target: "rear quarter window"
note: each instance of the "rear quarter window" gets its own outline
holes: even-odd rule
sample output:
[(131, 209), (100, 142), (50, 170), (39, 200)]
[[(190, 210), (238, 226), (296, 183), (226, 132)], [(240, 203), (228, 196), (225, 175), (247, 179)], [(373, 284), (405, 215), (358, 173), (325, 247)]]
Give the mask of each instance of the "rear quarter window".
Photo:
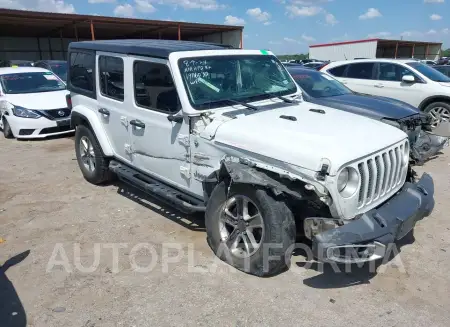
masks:
[(333, 68), (329, 69), (328, 72), (332, 75), (338, 77), (343, 77), (344, 75), (345, 70), (348, 65), (343, 65)]

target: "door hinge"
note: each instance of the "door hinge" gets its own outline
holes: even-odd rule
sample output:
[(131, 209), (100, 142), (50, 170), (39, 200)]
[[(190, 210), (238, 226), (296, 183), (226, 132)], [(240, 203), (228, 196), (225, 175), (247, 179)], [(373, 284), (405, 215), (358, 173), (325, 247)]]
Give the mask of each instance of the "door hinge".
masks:
[(189, 178), (190, 178), (190, 167), (180, 166), (180, 172), (184, 177)]
[(132, 146), (129, 144), (125, 144), (124, 147), (126, 153), (130, 155), (131, 153), (132, 155)]
[(189, 137), (190, 136), (181, 134), (177, 136), (179, 144), (184, 145), (182, 146), (188, 147), (190, 146), (189, 141)]

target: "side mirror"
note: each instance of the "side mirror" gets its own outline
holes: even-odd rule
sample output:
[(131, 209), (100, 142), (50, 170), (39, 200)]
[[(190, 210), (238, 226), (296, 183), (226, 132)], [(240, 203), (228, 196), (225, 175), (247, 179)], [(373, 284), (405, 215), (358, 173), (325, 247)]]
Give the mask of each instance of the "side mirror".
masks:
[(414, 76), (412, 75), (405, 75), (402, 77), (402, 81), (406, 83), (414, 83), (416, 81)]
[(177, 116), (171, 114), (167, 116), (167, 119), (171, 122), (179, 123), (183, 122), (183, 116), (181, 116), (177, 115)]

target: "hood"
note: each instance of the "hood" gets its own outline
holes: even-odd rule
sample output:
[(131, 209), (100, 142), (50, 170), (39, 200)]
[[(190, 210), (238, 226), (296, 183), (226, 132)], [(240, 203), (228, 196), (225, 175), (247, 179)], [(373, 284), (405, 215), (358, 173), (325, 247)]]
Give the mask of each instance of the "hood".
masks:
[(308, 97), (307, 101), (314, 103), (361, 115), (376, 119), (388, 118), (389, 119), (401, 119), (415, 114), (419, 114), (420, 111), (416, 108), (404, 102), (388, 98), (375, 96), (355, 94), (347, 94), (343, 95), (324, 98), (316, 98)]
[(324, 158), (331, 161), (330, 174), (334, 175), (341, 166), (351, 161), (364, 157), (405, 139), (407, 135), (399, 129), (378, 121), (343, 111), (303, 102), (295, 105), (282, 108), (263, 111), (255, 111), (245, 110), (245, 114), (239, 115), (235, 118), (224, 122), (219, 125), (215, 134), (215, 142), (238, 149), (250, 152), (311, 170), (318, 171)]
[(30, 109), (43, 110), (64, 108), (67, 107), (66, 99), (66, 95), (70, 93), (66, 90), (59, 90), (61, 91), (43, 92), (38, 93), (18, 94), (6, 94), (7, 101), (14, 105)]

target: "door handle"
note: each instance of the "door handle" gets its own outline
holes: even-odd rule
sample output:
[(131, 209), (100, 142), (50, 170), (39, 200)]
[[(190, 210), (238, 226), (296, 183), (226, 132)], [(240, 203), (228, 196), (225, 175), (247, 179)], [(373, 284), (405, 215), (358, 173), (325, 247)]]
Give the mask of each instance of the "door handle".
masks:
[(98, 112), (102, 114), (102, 115), (109, 116), (110, 116), (110, 114), (109, 110), (108, 110), (105, 108), (101, 108), (97, 110), (99, 111)]
[(145, 123), (139, 120), (132, 120), (129, 122), (131, 126), (132, 125), (143, 129), (145, 128)]
[(384, 85), (380, 84), (375, 84), (374, 87), (380, 88), (384, 88)]

